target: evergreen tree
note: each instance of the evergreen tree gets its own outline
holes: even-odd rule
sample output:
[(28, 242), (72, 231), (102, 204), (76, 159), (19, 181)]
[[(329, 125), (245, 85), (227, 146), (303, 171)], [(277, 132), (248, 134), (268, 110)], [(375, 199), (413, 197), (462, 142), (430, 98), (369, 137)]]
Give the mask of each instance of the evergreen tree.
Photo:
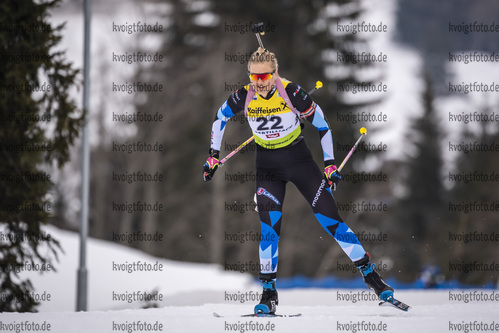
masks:
[(400, 256), (396, 261), (401, 271), (400, 279), (405, 280), (413, 278), (417, 275), (419, 268), (428, 263), (434, 258), (439, 242), (437, 233), (443, 222), (444, 194), (442, 175), (442, 154), (440, 146), (442, 137), (440, 128), (433, 103), (434, 95), (431, 79), (425, 71), (423, 75), (424, 87), (422, 98), (423, 114), (413, 121), (412, 131), (409, 132), (407, 146), (408, 155), (406, 161), (405, 181), (406, 195), (399, 203), (398, 212), (394, 228), (399, 236), (397, 240), (401, 247)]
[[(470, 263), (479, 263), (487, 265), (498, 262), (499, 258), (497, 250), (497, 204), (499, 200), (499, 193), (497, 189), (497, 167), (499, 160), (498, 153), (492, 150), (488, 151), (460, 152), (455, 162), (455, 169), (449, 172), (452, 179), (448, 205), (449, 215), (448, 222), (445, 229), (441, 232), (445, 239), (444, 255), (447, 260), (442, 262), (442, 271), (448, 280), (456, 280), (463, 283), (479, 286), (489, 283), (493, 285), (497, 283), (498, 275), (497, 271), (493, 269), (472, 269), (468, 271), (461, 268)], [(489, 147), (499, 141), (499, 132), (496, 124), (485, 121), (480, 123), (480, 128), (475, 132), (469, 129), (469, 124), (464, 124), (465, 128), (458, 142), (482, 144)], [(492, 116), (494, 108), (486, 107), (478, 108), (480, 114)], [(455, 269), (459, 264), (464, 265), (459, 269)]]
[(60, 0), (51, 1), (7, 0), (0, 5), (0, 117), (0, 296), (0, 312), (15, 311), (35, 311), (37, 303), (32, 295), (34, 287), (29, 280), (23, 280), (18, 274), (26, 265), (41, 264), (41, 271), (48, 271), (60, 250), (59, 242), (43, 232), (41, 226), (48, 221), (53, 212), (49, 195), (52, 184), (47, 170), (53, 163), (61, 167), (69, 158), (69, 149), (77, 136), (82, 122), (82, 116), (69, 96), (69, 90), (74, 84), (78, 71), (64, 59), (64, 52), (52, 50), (61, 40), (60, 32), (64, 25), (53, 27), (48, 23), (49, 10), (55, 7)]
[(430, 72), (437, 95), (443, 95), (448, 94), (448, 73), (446, 68), (449, 64), (449, 53), (456, 53), (479, 50), (492, 53), (497, 51), (497, 41), (488, 37), (487, 34), (478, 34), (473, 38), (468, 38), (466, 34), (458, 32), (449, 26), (472, 22), (478, 20), (484, 23), (495, 23), (499, 7), (499, 3), (494, 0), (484, 0), (479, 2), (463, 0), (458, 0), (450, 2), (444, 1), (437, 4), (432, 0), (398, 0), (397, 39), (419, 51)]

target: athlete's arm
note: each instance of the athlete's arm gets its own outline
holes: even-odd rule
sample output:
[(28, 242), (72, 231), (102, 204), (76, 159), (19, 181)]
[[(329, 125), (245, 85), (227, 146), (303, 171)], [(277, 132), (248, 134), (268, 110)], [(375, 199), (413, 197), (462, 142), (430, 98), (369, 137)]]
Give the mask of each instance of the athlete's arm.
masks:
[(332, 133), (328, 122), (320, 106), (315, 103), (307, 92), (302, 89), (301, 87), (294, 83), (289, 83), (286, 88), (288, 95), (296, 110), (300, 112), (301, 118), (305, 118), (317, 128), (320, 137), (324, 158), (324, 163), (326, 167), (334, 164), (334, 155)]
[(334, 154), (332, 133), (330, 127), (329, 123), (322, 110), (319, 105), (318, 105), (313, 102), (315, 110), (311, 114), (305, 118), (312, 123), (317, 129), (319, 133), (321, 144), (323, 150), (324, 160), (324, 165), (327, 166), (334, 164)]
[(218, 110), (212, 125), (211, 140), (209, 156), (206, 162), (203, 166), (203, 180), (207, 182), (211, 181), (219, 165), (219, 156), (221, 144), (227, 121), (244, 108), (244, 103), (247, 92), (245, 88), (242, 88), (231, 94), (231, 95)]
[(237, 113), (243, 110), (247, 93), (247, 91), (244, 87), (231, 94), (231, 95), (218, 110), (215, 117), (212, 127), (211, 137), (210, 154), (215, 151), (219, 152), (221, 147), (221, 143), (225, 129), (227, 121), (231, 118)]

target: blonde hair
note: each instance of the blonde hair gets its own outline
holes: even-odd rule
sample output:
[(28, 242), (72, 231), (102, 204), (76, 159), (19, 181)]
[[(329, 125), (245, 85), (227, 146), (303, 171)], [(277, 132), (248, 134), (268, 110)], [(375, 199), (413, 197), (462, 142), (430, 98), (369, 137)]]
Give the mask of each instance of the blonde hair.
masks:
[(274, 71), (278, 69), (278, 63), (275, 54), (261, 47), (260, 47), (254, 52), (253, 53), (248, 61), (248, 71), (250, 71), (250, 66), (255, 63), (269, 63)]

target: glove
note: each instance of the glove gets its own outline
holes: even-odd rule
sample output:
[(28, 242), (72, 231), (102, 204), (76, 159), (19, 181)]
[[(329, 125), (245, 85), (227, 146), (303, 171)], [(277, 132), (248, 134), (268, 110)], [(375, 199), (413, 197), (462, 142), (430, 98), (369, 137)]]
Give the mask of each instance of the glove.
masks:
[(214, 150), (210, 148), (210, 155), (207, 160), (205, 164), (203, 166), (203, 178), (204, 182), (209, 182), (213, 178), (214, 174), (217, 169), (219, 165), (219, 151)]
[(326, 165), (324, 173), (330, 187), (333, 191), (336, 191), (337, 186), (341, 179), (341, 176), (337, 168), (334, 164), (332, 164), (327, 166)]

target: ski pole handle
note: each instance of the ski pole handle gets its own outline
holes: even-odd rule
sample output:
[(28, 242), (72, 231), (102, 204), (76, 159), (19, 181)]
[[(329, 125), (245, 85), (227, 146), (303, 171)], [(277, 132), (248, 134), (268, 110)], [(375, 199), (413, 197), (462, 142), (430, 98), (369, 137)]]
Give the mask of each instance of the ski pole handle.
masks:
[(340, 172), (355, 150), (363, 136), (367, 134), (367, 131), (365, 127), (362, 127), (360, 130), (361, 135), (356, 142), (349, 152), (347, 156), (346, 156), (341, 164), (338, 168), (338, 172)]

